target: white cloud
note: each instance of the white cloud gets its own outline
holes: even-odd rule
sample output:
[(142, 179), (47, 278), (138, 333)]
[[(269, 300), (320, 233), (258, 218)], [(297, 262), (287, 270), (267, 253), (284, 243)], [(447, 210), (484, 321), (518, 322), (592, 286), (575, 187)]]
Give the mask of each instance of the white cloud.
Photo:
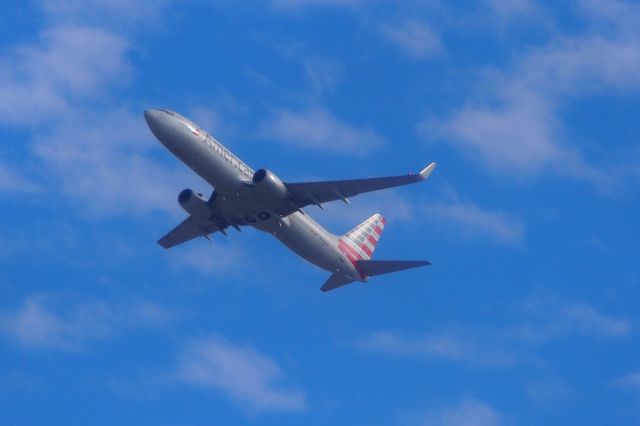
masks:
[(532, 382), (526, 385), (525, 390), (527, 397), (533, 402), (540, 405), (552, 405), (562, 403), (575, 397), (576, 393), (568, 384), (558, 378), (550, 377), (552, 378), (539, 378)]
[[(399, 222), (409, 222), (415, 219), (415, 207), (408, 197), (404, 197), (392, 190), (387, 190), (368, 194), (363, 194), (350, 199), (350, 206), (340, 202), (334, 202), (323, 205), (325, 209), (317, 218), (321, 224), (328, 224), (335, 233), (340, 234), (345, 233), (349, 230), (375, 213), (381, 213), (387, 220), (391, 224)], [(315, 216), (317, 211), (320, 211), (315, 207), (311, 206), (304, 209)]]
[(361, 341), (359, 345), (362, 350), (370, 352), (379, 353), (400, 357), (418, 357), (437, 360), (444, 360), (477, 366), (498, 367), (510, 366), (518, 362), (518, 356), (494, 343), (495, 339), (494, 333), (480, 332), (458, 328), (452, 328), (440, 332), (428, 333), (417, 336), (406, 336), (391, 332), (381, 332), (375, 333)]
[(53, 117), (74, 116), (82, 102), (102, 98), (113, 86), (126, 83), (133, 68), (126, 57), (131, 45), (124, 23), (135, 23), (137, 29), (140, 23), (151, 18), (155, 22), (170, 0), (160, 0), (150, 7), (147, 2), (135, 0), (42, 0), (36, 3), (43, 11), (43, 28), (34, 40), (5, 49), (0, 57), (0, 120), (5, 123), (26, 125), (32, 128)]
[(126, 306), (116, 306), (101, 302), (88, 302), (72, 305), (60, 303), (51, 297), (38, 295), (27, 298), (22, 307), (14, 311), (7, 311), (0, 313), (0, 332), (21, 346), (35, 350), (41, 349), (74, 352), (85, 351), (91, 342), (106, 340), (112, 338), (128, 328), (137, 327), (152, 327), (165, 325), (174, 315), (157, 304), (148, 302)]
[(536, 349), (551, 341), (559, 340), (571, 336), (614, 339), (627, 337), (631, 332), (631, 324), (629, 320), (611, 317), (584, 303), (560, 303), (551, 299), (542, 300), (535, 299), (526, 303), (521, 313), (524, 317), (520, 324), (501, 327), (485, 328), (474, 326), (460, 326), (446, 328), (442, 331), (411, 335), (387, 331), (374, 333), (361, 341), (358, 346), (365, 351), (401, 357), (417, 357), (432, 360), (445, 360), (473, 366), (496, 367), (507, 367), (524, 363), (537, 363)]
[(426, 415), (422, 424), (426, 426), (498, 426), (502, 424), (502, 416), (498, 411), (488, 404), (478, 400), (468, 398), (460, 402), (457, 406), (442, 409), (437, 412), (431, 412)]
[(154, 144), (142, 117), (142, 113), (133, 113), (117, 109), (100, 114), (88, 114), (80, 112), (73, 117), (68, 117), (51, 128), (36, 135), (32, 144), (35, 156), (46, 166), (48, 182), (55, 189), (76, 202), (80, 211), (95, 216), (104, 216), (135, 213), (140, 214), (156, 211), (174, 212), (175, 204), (171, 203), (180, 189), (175, 182), (194, 182), (185, 169), (179, 169), (177, 161), (174, 167), (168, 168), (148, 155), (152, 149), (163, 150), (158, 144)]
[(70, 112), (70, 105), (82, 99), (93, 98), (105, 93), (105, 85), (120, 82), (126, 79), (129, 72), (129, 67), (124, 57), (128, 44), (123, 38), (97, 28), (70, 26), (57, 26), (45, 30), (41, 33), (37, 42), (16, 47), (0, 58), (0, 120), (6, 123), (32, 126), (40, 124), (43, 120)]
[[(524, 223), (503, 212), (485, 209), (471, 202), (459, 201), (455, 195), (441, 201), (423, 203), (412, 201), (409, 197), (400, 195), (395, 191), (389, 190), (367, 194), (363, 194), (351, 199), (351, 203), (348, 207), (341, 203), (327, 203), (320, 222), (329, 224), (335, 232), (340, 233), (345, 232), (374, 213), (380, 213), (391, 223), (410, 223), (417, 220), (427, 220), (432, 223), (445, 224), (450, 231), (452, 237), (468, 240), (473, 239), (508, 245), (521, 245), (524, 241), (526, 233)], [(314, 207), (306, 208), (313, 213)]]
[(427, 119), (419, 125), (420, 133), (442, 138), (468, 158), (481, 163), (497, 175), (522, 179), (541, 177), (550, 174), (587, 180), (600, 189), (606, 190), (610, 184), (610, 178), (604, 171), (589, 164), (577, 148), (566, 143), (562, 138), (563, 130), (556, 111), (555, 101), (543, 95), (539, 91), (525, 87), (513, 87), (510, 93), (505, 87), (497, 106), (486, 107), (465, 106), (444, 121)]
[(342, 69), (339, 63), (324, 58), (314, 57), (304, 59), (304, 66), (307, 77), (311, 86), (311, 90), (314, 97), (317, 98), (321, 97), (324, 93), (332, 91), (337, 85), (342, 73)]
[(525, 324), (511, 328), (508, 332), (516, 338), (533, 344), (537, 344), (571, 335), (589, 336), (603, 338), (621, 338), (631, 334), (632, 326), (630, 320), (609, 316), (602, 313), (592, 306), (582, 302), (560, 303), (552, 298), (540, 298), (531, 300), (524, 305), (525, 314), (531, 319)]
[(422, 59), (439, 54), (442, 50), (442, 44), (440, 38), (428, 23), (412, 19), (392, 24), (386, 24), (381, 27), (381, 31), (385, 38), (395, 45), (404, 53), (410, 57), (416, 59)]
[(499, 243), (515, 245), (522, 243), (525, 235), (524, 225), (520, 222), (503, 213), (486, 210), (473, 203), (454, 201), (445, 201), (425, 204), (424, 209), (425, 214), (431, 219), (449, 224), (464, 238), (474, 238), (483, 239)]
[(309, 7), (352, 7), (359, 6), (362, 2), (362, 0), (270, 0), (273, 7), (279, 10), (286, 11), (298, 10)]
[(80, 22), (91, 25), (102, 25), (107, 24), (120, 28), (124, 25), (138, 24), (158, 19), (163, 10), (173, 0), (156, 0), (151, 7), (148, 2), (139, 0), (40, 0), (41, 7), (48, 19), (57, 22), (71, 22), (76, 23)]
[(40, 186), (26, 177), (22, 176), (4, 164), (0, 162), (0, 193), (36, 193), (41, 190)]
[[(601, 166), (592, 165), (580, 148), (580, 141), (571, 142), (566, 139), (566, 124), (562, 118), (563, 107), (577, 99), (595, 94), (608, 96), (625, 95), (640, 90), (640, 33), (622, 13), (592, 13), (588, 18), (587, 30), (580, 34), (551, 36), (547, 44), (529, 49), (522, 49), (523, 53), (506, 69), (484, 74), (479, 97), (465, 104), (447, 118), (440, 120), (426, 119), (418, 126), (422, 134), (445, 141), (473, 160), (481, 163), (493, 172), (510, 177), (525, 178), (538, 177), (550, 174), (585, 180), (591, 183), (600, 190), (611, 191), (612, 179)], [(625, 9), (628, 15), (640, 16), (637, 9)]]
[[(212, 236), (213, 241), (200, 244), (190, 244), (187, 246), (178, 248), (168, 253), (168, 260), (173, 267), (180, 270), (197, 273), (210, 276), (225, 276), (247, 270), (249, 261), (246, 256), (246, 250), (240, 248), (241, 241), (237, 239), (230, 241), (221, 242), (220, 240), (226, 237), (219, 233)], [(228, 232), (236, 233), (234, 229), (229, 229)], [(228, 237), (234, 239), (233, 234)], [(240, 269), (239, 265), (244, 265)], [(252, 232), (249, 228), (247, 231)]]
[(536, 11), (536, 4), (531, 0), (488, 0), (488, 4), (494, 14), (501, 19), (510, 19), (518, 16), (529, 15), (535, 11)]
[(26, 301), (24, 306), (17, 311), (9, 314), (3, 314), (0, 328), (4, 334), (8, 335), (21, 345), (33, 349), (55, 349), (67, 351), (77, 351), (83, 349), (86, 341), (107, 338), (111, 333), (111, 327), (102, 321), (105, 314), (103, 307), (97, 306), (74, 313), (70, 318), (63, 318), (45, 307), (42, 301), (37, 298), (31, 298)]
[(580, 6), (581, 10), (595, 25), (607, 27), (615, 32), (620, 31), (632, 37), (638, 36), (638, 26), (640, 23), (640, 7), (637, 2), (626, 0), (611, 0), (607, 1), (595, 0), (580, 0), (576, 3)]
[(22, 177), (5, 167), (0, 167), (0, 188), (19, 187), (32, 191), (38, 187), (56, 194), (62, 194), (76, 202), (81, 211), (99, 216), (127, 213), (145, 213), (156, 210), (172, 211), (174, 205), (166, 201), (173, 199), (179, 189), (172, 185), (186, 174), (176, 167), (168, 169), (152, 159), (147, 150), (158, 146), (147, 142), (152, 140), (140, 112), (132, 113), (110, 104), (109, 92), (129, 79), (132, 67), (127, 55), (131, 47), (121, 23), (144, 20), (148, 16), (157, 14), (167, 2), (163, 2), (151, 8), (143, 2), (93, 0), (88, 2), (66, 0), (42, 2), (45, 27), (34, 41), (9, 48), (0, 58), (0, 121), (14, 125), (21, 125), (34, 129), (33, 136), (29, 143), (27, 162), (41, 164), (30, 169), (39, 176)]
[(283, 374), (280, 367), (271, 359), (250, 347), (236, 345), (218, 337), (212, 337), (193, 342), (187, 346), (180, 358), (176, 376), (179, 381), (187, 384), (204, 388), (212, 388), (220, 391), (245, 406), (251, 411), (295, 411), (304, 409), (306, 405), (305, 395), (302, 391), (284, 387), (280, 385)]
[(300, 111), (284, 110), (276, 110), (272, 118), (263, 124), (262, 132), (265, 137), (292, 147), (320, 151), (329, 151), (337, 153), (359, 155), (363, 156), (384, 144), (384, 139), (374, 131), (365, 127), (358, 127), (340, 120), (327, 110), (319, 107), (312, 108)]
[(224, 129), (225, 124), (219, 113), (214, 109), (210, 107), (202, 105), (199, 105), (191, 108), (189, 112), (188, 117), (196, 123), (202, 128), (214, 135), (219, 134), (221, 129)]
[(636, 391), (640, 391), (640, 372), (632, 372), (625, 375), (615, 380), (614, 380), (613, 384), (617, 387), (630, 390)]
[(562, 151), (554, 142), (554, 125), (553, 120), (543, 99), (533, 96), (516, 96), (521, 102), (504, 109), (484, 109), (466, 106), (445, 122), (426, 121), (421, 124), (421, 130), (425, 133), (443, 134), (450, 139), (449, 143), (472, 158), (478, 158), (494, 170), (504, 174), (519, 173), (540, 174), (546, 171), (548, 162), (561, 161)]

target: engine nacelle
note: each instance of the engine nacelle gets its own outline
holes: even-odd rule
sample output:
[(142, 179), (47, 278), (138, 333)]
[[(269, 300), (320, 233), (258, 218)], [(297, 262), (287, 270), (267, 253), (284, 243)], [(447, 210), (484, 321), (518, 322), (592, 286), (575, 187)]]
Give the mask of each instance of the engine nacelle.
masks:
[(212, 212), (207, 199), (200, 193), (196, 193), (190, 189), (185, 189), (178, 195), (178, 202), (183, 209), (190, 214), (200, 219), (208, 219)]
[(258, 169), (253, 176), (252, 181), (255, 186), (264, 196), (272, 199), (281, 200), (285, 199), (288, 193), (287, 189), (283, 182), (274, 174), (268, 170), (264, 169)]

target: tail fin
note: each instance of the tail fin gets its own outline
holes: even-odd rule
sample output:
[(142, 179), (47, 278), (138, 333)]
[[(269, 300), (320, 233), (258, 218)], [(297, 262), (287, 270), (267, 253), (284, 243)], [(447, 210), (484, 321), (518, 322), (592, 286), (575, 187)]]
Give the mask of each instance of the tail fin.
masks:
[(386, 221), (381, 215), (376, 213), (372, 216), (345, 234), (341, 239), (344, 241), (359, 254), (360, 254), (362, 259), (371, 259), (377, 245)]
[(431, 265), (431, 262), (427, 261), (394, 260), (360, 260), (356, 262), (360, 270), (367, 276), (373, 276), (380, 275), (423, 266)]

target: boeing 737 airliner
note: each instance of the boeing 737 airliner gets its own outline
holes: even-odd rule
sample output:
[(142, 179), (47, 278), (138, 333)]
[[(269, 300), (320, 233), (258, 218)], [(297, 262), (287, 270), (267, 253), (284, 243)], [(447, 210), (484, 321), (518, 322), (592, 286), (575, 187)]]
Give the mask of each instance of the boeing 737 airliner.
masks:
[(250, 226), (271, 234), (301, 257), (332, 274), (321, 288), (324, 292), (356, 281), (365, 282), (372, 276), (428, 265), (428, 261), (371, 260), (386, 221), (380, 214), (375, 214), (343, 236), (337, 236), (330, 233), (303, 211), (304, 206), (315, 205), (322, 208), (322, 203), (338, 200), (348, 203), (348, 198), (357, 194), (424, 181), (437, 165), (432, 163), (418, 173), (398, 176), (348, 180), (290, 183), (281, 181), (274, 173), (265, 169), (253, 170), (208, 133), (186, 118), (170, 110), (145, 110), (144, 116), (151, 131), (166, 148), (211, 185), (214, 189), (209, 198), (188, 188), (179, 193), (178, 202), (189, 215), (185, 220), (158, 241), (162, 247), (169, 248), (200, 236), (209, 239), (209, 234), (220, 232), (226, 235), (227, 228), (232, 227), (239, 231), (241, 226)]

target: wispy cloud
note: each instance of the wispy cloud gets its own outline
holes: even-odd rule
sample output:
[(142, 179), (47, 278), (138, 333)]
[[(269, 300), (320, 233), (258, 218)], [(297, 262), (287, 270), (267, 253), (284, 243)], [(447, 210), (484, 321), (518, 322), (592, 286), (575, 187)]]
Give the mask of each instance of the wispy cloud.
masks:
[(247, 262), (245, 250), (240, 248), (241, 241), (237, 240), (220, 243), (219, 238), (226, 238), (218, 234), (213, 237), (215, 241), (211, 243), (195, 244), (191, 244), (186, 247), (181, 247), (171, 252), (169, 256), (169, 262), (175, 268), (181, 270), (194, 271), (200, 274), (211, 276), (224, 276), (239, 272), (238, 265), (244, 265), (243, 270), (247, 270)]
[(413, 19), (382, 25), (381, 30), (384, 37), (390, 42), (396, 46), (404, 53), (408, 56), (414, 59), (422, 59), (436, 55), (442, 52), (443, 47), (440, 38), (433, 28), (426, 22)]
[(93, 0), (89, 2), (68, 0), (59, 2), (45, 1), (38, 4), (43, 8), (44, 27), (32, 41), (10, 48), (0, 58), (0, 122), (27, 127), (33, 130), (31, 140), (27, 141), (27, 161), (36, 165), (29, 176), (20, 176), (8, 168), (0, 166), (0, 188), (5, 191), (15, 188), (32, 191), (38, 188), (63, 195), (76, 202), (80, 210), (96, 216), (105, 216), (127, 212), (142, 213), (158, 210), (170, 211), (172, 206), (165, 202), (172, 199), (178, 189), (167, 184), (182, 175), (175, 169), (168, 169), (152, 159), (147, 150), (154, 145), (146, 143), (151, 139), (145, 128), (141, 112), (130, 113), (121, 107), (113, 107), (108, 95), (114, 88), (126, 84), (134, 69), (127, 55), (133, 44), (125, 27), (113, 24), (123, 20), (140, 21), (159, 12), (167, 1), (153, 6), (153, 12), (145, 12), (149, 7), (141, 2), (135, 2)]
[(307, 78), (311, 87), (311, 92), (313, 99), (320, 99), (325, 93), (333, 91), (339, 82), (343, 72), (341, 66), (338, 62), (332, 61), (326, 58), (316, 57), (309, 57), (304, 60), (304, 67)]
[(452, 407), (446, 407), (439, 410), (429, 410), (420, 424), (427, 426), (498, 426), (503, 424), (501, 415), (497, 410), (487, 403), (471, 398), (466, 398), (457, 405)]
[(393, 191), (383, 191), (378, 193), (365, 194), (352, 198), (350, 206), (345, 206), (339, 203), (330, 203), (325, 206), (326, 211), (322, 220), (327, 222), (334, 227), (355, 224), (374, 213), (381, 213), (391, 222), (401, 222), (408, 223), (426, 219), (430, 222), (445, 226), (451, 238), (463, 240), (474, 240), (513, 246), (518, 246), (524, 242), (526, 233), (525, 226), (522, 221), (505, 212), (497, 210), (491, 210), (469, 201), (461, 201), (457, 195), (448, 196), (439, 201), (421, 203), (414, 201)]
[[(375, 213), (381, 213), (390, 223), (405, 222), (411, 222), (415, 217), (415, 206), (409, 198), (400, 195), (392, 190), (388, 190), (369, 194), (364, 194), (350, 199), (350, 206), (335, 202), (324, 205), (325, 211), (317, 218), (321, 223), (330, 226), (332, 231), (340, 234), (346, 232), (350, 229)], [(305, 209), (314, 215), (313, 207)]]
[(75, 23), (82, 22), (87, 25), (96, 25), (122, 28), (123, 25), (133, 25), (158, 19), (167, 5), (173, 2), (173, 0), (157, 0), (151, 8), (147, 2), (138, 0), (39, 0), (42, 10), (49, 20), (62, 23), (69, 22)]
[(619, 388), (635, 391), (640, 391), (640, 372), (632, 372), (618, 378), (613, 381), (613, 385)]
[(247, 408), (251, 411), (295, 411), (304, 409), (306, 405), (306, 399), (304, 393), (297, 389), (285, 387), (280, 384), (283, 378), (282, 370), (272, 359), (247, 346), (236, 345), (220, 337), (211, 337), (191, 342), (185, 349), (181, 355), (177, 368), (176, 377), (180, 382), (199, 387), (215, 389), (225, 394)]
[(526, 384), (525, 391), (528, 398), (533, 402), (539, 405), (551, 405), (558, 404), (571, 399), (576, 396), (576, 391), (565, 382), (557, 377), (543, 377)]
[(275, 9), (283, 11), (298, 11), (308, 7), (354, 7), (362, 4), (362, 0), (271, 0), (271, 4)]
[(33, 350), (57, 350), (65, 352), (81, 352), (87, 350), (91, 342), (107, 340), (119, 335), (123, 330), (130, 328), (164, 326), (174, 318), (174, 314), (159, 305), (150, 302), (121, 306), (117, 306), (102, 302), (91, 301), (73, 304), (62, 303), (54, 298), (43, 295), (35, 295), (26, 299), (21, 307), (13, 311), (0, 312), (0, 333), (4, 335), (22, 347)]
[(41, 189), (39, 185), (28, 178), (23, 176), (3, 163), (0, 163), (0, 193), (38, 193)]
[(402, 357), (418, 357), (445, 360), (474, 366), (497, 367), (508, 367), (522, 363), (537, 363), (536, 349), (551, 341), (559, 340), (571, 336), (613, 339), (627, 337), (632, 331), (630, 320), (612, 317), (602, 313), (592, 306), (581, 302), (561, 303), (552, 299), (534, 299), (524, 304), (521, 309), (524, 319), (520, 320), (520, 324), (501, 327), (485, 328), (474, 326), (459, 326), (446, 328), (442, 331), (430, 332), (419, 335), (409, 335), (388, 331), (374, 333), (361, 341), (359, 347), (366, 351)]
[(40, 124), (43, 120), (70, 112), (71, 104), (85, 98), (93, 98), (104, 93), (105, 85), (125, 80), (130, 68), (124, 58), (128, 43), (121, 37), (98, 28), (71, 26), (55, 26), (45, 30), (41, 33), (37, 42), (16, 47), (0, 59), (0, 120), (5, 123), (30, 125)]
[(140, 214), (156, 211), (171, 212), (176, 206), (167, 202), (174, 199), (179, 188), (175, 186), (175, 182), (193, 182), (186, 172), (177, 167), (167, 168), (149, 154), (157, 145), (150, 143), (151, 138), (145, 128), (141, 113), (122, 110), (114, 110), (99, 114), (79, 112), (74, 118), (68, 117), (46, 131), (35, 135), (32, 148), (36, 157), (48, 169), (48, 184), (55, 190), (75, 201), (79, 210), (94, 216), (106, 216), (135, 213)]
[(594, 307), (583, 302), (561, 303), (550, 297), (534, 298), (522, 305), (523, 313), (528, 318), (527, 323), (510, 328), (507, 332), (517, 339), (534, 344), (538, 344), (572, 335), (581, 336), (590, 336), (600, 338), (620, 338), (629, 335), (632, 330), (632, 322), (627, 319), (610, 316), (599, 311)]
[[(526, 50), (509, 68), (485, 74), (482, 81), (480, 95), (477, 99), (466, 103), (447, 118), (440, 120), (427, 119), (418, 126), (424, 135), (435, 135), (472, 159), (477, 160), (493, 172), (509, 177), (528, 178), (550, 174), (580, 179), (590, 182), (600, 190), (609, 191), (613, 180), (601, 167), (594, 166), (580, 149), (580, 144), (567, 140), (562, 111), (565, 105), (585, 95), (602, 94), (612, 96), (640, 91), (640, 34), (629, 16), (640, 16), (639, 8), (620, 2), (611, 2), (620, 7), (602, 6), (607, 11), (600, 13), (586, 13), (587, 28), (582, 34), (550, 36), (548, 44)], [(598, 2), (582, 2), (583, 10), (593, 10)]]
[(262, 136), (295, 148), (346, 154), (353, 154), (363, 156), (384, 144), (384, 138), (368, 127), (358, 127), (339, 119), (326, 109), (319, 107), (313, 107), (302, 110), (288, 110), (282, 109), (276, 110), (272, 117), (262, 125)]
[(400, 357), (418, 357), (435, 360), (446, 360), (476, 366), (502, 367), (516, 364), (519, 356), (493, 343), (496, 339), (495, 332), (486, 330), (480, 331), (455, 327), (444, 331), (428, 333), (417, 336), (409, 336), (391, 332), (376, 332), (359, 342), (360, 349), (369, 352), (380, 353)]
[(530, 0), (488, 0), (488, 4), (492, 12), (499, 18), (503, 20), (506, 20), (525, 15), (529, 15), (537, 11), (537, 7), (534, 1)]
[(505, 213), (487, 210), (473, 203), (453, 200), (429, 203), (424, 206), (424, 211), (427, 216), (433, 219), (450, 225), (454, 232), (467, 239), (481, 239), (504, 244), (515, 245), (523, 243), (525, 231), (523, 223)]
[(421, 123), (419, 127), (421, 133), (439, 136), (470, 159), (478, 160), (491, 171), (498, 175), (523, 179), (545, 176), (549, 174), (584, 179), (603, 189), (607, 188), (610, 182), (608, 175), (603, 171), (589, 164), (579, 150), (562, 139), (563, 128), (556, 113), (556, 101), (542, 95), (539, 91), (526, 87), (504, 87), (497, 107), (465, 106), (449, 118), (443, 121), (428, 119)]

